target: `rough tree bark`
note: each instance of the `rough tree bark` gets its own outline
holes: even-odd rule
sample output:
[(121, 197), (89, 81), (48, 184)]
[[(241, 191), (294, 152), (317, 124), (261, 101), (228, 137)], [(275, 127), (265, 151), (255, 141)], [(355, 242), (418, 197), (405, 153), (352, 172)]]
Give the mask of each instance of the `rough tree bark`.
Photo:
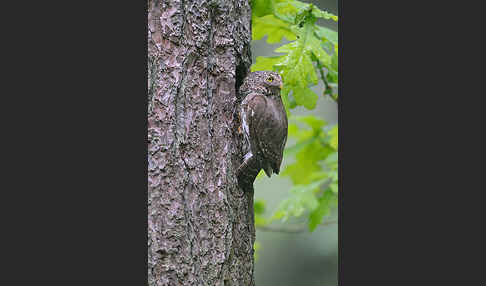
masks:
[(249, 0), (149, 0), (148, 5), (148, 267), (148, 285), (254, 285), (253, 270), (253, 246), (255, 235), (253, 212), (253, 194), (246, 194), (238, 187), (235, 172), (242, 160), (241, 139), (237, 133), (236, 107), (239, 103), (236, 91), (250, 67), (251, 12)]

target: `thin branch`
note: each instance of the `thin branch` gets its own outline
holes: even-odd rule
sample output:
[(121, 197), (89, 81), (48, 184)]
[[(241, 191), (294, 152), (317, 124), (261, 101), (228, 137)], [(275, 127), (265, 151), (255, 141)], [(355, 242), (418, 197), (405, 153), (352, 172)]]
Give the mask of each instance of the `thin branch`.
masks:
[[(321, 63), (317, 60), (317, 66), (319, 70), (321, 78), (325, 86), (325, 89), (323, 93), (324, 95), (326, 91), (330, 89), (332, 90), (332, 87), (330, 87), (325, 77), (323, 69), (324, 68)], [(338, 103), (338, 99), (332, 96), (332, 94), (328, 94), (328, 98), (330, 98), (337, 103)]]

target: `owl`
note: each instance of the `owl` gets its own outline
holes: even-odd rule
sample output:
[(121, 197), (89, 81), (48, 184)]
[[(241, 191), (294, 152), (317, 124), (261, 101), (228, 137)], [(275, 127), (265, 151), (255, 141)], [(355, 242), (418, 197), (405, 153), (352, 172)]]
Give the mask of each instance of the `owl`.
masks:
[(248, 191), (253, 191), (253, 182), (262, 168), (269, 178), (273, 173), (279, 174), (283, 153), (287, 138), (288, 121), (285, 109), (280, 95), (280, 91), (282, 87), (282, 79), (278, 73), (267, 71), (257, 71), (249, 74), (245, 79), (239, 90), (239, 94), (241, 101), (239, 113), (240, 121), (240, 126), (239, 130), (243, 135), (244, 138), (243, 147), (245, 154), (242, 164), (238, 167), (237, 172), (238, 183), (243, 190)]

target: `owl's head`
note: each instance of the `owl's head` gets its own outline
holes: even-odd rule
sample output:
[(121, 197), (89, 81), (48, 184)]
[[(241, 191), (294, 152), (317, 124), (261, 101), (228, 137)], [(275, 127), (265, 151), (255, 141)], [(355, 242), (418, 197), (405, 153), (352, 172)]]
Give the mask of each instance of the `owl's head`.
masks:
[(257, 82), (263, 86), (267, 87), (268, 88), (281, 90), (283, 84), (281, 76), (277, 73), (272, 71), (257, 71), (252, 73), (249, 75), (253, 75), (257, 78)]
[(281, 76), (277, 73), (272, 71), (256, 71), (250, 73), (247, 77), (242, 87), (244, 89), (257, 90), (264, 93), (268, 94), (279, 95), (282, 87), (283, 83)]

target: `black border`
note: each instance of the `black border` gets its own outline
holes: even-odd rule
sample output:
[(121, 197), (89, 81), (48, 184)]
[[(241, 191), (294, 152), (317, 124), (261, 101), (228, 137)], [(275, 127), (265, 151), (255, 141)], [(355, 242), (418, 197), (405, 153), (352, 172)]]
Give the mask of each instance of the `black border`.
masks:
[[(2, 174), (2, 209), (5, 213), (2, 232), (8, 241), (3, 244), (11, 253), (2, 252), (11, 267), (3, 273), (17, 281), (32, 278), (34, 283), (100, 285), (139, 285), (147, 282), (147, 258), (146, 75), (147, 43), (147, 1), (83, 2), (71, 4), (40, 3), (27, 7), (21, 2), (9, 11), (18, 19), (5, 27), (10, 31), (2, 39), (9, 51), (2, 53), (11, 60), (1, 87), (11, 88), (3, 92), (2, 103), (5, 127), (2, 131), (5, 155), (2, 160), (8, 168)], [(468, 69), (454, 66), (457, 62), (474, 62), (478, 59), (467, 58), (470, 52), (454, 50), (457, 46), (445, 44), (471, 27), (458, 28), (464, 18), (451, 16), (461, 14), (457, 6), (446, 12), (445, 2), (439, 7), (426, 7), (424, 2), (370, 2), (339, 0), (339, 180), (339, 285), (398, 285), (406, 280), (408, 285), (420, 284), (431, 265), (450, 262), (448, 248), (431, 255), (429, 250), (452, 235), (453, 229), (434, 237), (431, 233), (444, 218), (438, 215), (437, 208), (446, 206), (454, 216), (460, 215), (460, 204), (449, 201), (466, 195), (451, 195), (451, 180), (466, 178), (449, 170), (467, 165), (452, 162), (451, 150), (457, 150), (457, 130), (448, 128), (450, 120), (448, 110), (460, 104), (463, 94), (480, 95), (483, 86), (465, 92), (451, 91), (449, 83)], [(435, 285), (452, 273), (433, 275)], [(464, 112), (475, 114), (469, 101), (463, 101), (469, 103)], [(448, 247), (464, 245), (455, 240)], [(462, 125), (467, 126), (479, 120), (469, 120)], [(464, 191), (455, 184), (453, 191)]]
[(147, 45), (147, 19), (147, 1), (83, 1), (74, 3), (10, 3), (19, 6), (3, 10), (13, 16), (6, 27), (10, 32), (3, 37), (4, 46), (10, 50), (1, 53), (13, 63), (2, 63), (8, 72), (1, 85), (9, 90), (3, 90), (2, 114), (9, 126), (2, 131), (5, 155), (1, 161), (8, 167), (2, 176), (2, 209), (9, 224), (2, 224), (2, 236), (8, 240), (1, 244), (11, 252), (2, 251), (2, 258), (9, 262), (2, 278), (13, 280), (2, 284), (95, 285), (144, 285), (147, 280), (147, 145), (146, 141)]

